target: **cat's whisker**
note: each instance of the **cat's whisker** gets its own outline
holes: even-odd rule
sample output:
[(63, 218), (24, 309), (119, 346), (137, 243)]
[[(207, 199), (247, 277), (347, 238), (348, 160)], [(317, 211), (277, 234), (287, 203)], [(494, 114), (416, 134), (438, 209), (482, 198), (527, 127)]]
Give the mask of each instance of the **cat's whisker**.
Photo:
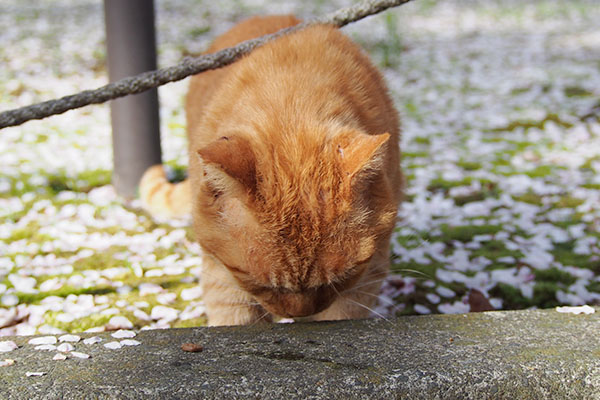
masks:
[(408, 272), (417, 274), (429, 279), (433, 279), (431, 276), (421, 271), (416, 270), (412, 269), (397, 269), (394, 271), (401, 272)]
[(380, 297), (379, 295), (371, 293), (364, 291), (355, 291), (358, 293), (374, 297), (378, 299), (378, 301), (383, 301), (387, 302), (388, 305), (395, 305), (395, 303), (393, 301), (383, 297)]
[(385, 281), (385, 278), (381, 278), (381, 279), (372, 280), (370, 281), (364, 282), (359, 285), (354, 286), (344, 291), (344, 293), (351, 292), (357, 289), (367, 286)]
[(344, 299), (363, 308), (364, 308), (389, 323), (391, 324), (393, 323), (382, 314), (367, 306), (359, 302), (349, 298), (345, 297), (342, 299)]
[(269, 312), (267, 311), (265, 311), (260, 317), (253, 322), (250, 326), (253, 326), (259, 322), (268, 315), (269, 315)]
[[(233, 290), (244, 293), (248, 293), (244, 290), (240, 288), (234, 283), (227, 281), (220, 277), (205, 270), (202, 270), (201, 274), (213, 279), (219, 284), (228, 289)], [(201, 280), (202, 282), (202, 277)]]
[[(336, 285), (332, 285), (332, 287), (334, 291), (339, 298), (343, 298), (342, 297), (340, 293), (335, 286)], [(350, 319), (350, 318), (347, 313), (342, 309), (344, 308), (340, 308), (340, 310), (346, 319)]]

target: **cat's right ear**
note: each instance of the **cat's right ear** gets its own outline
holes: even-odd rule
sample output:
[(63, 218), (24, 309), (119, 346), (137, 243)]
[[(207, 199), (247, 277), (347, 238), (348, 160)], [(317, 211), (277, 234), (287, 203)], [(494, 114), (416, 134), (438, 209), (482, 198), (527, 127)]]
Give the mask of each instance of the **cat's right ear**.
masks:
[[(256, 188), (256, 161), (255, 156), (247, 139), (237, 136), (224, 136), (201, 149), (197, 153), (200, 158), (203, 165), (215, 167), (216, 168), (205, 168), (204, 171), (206, 175), (217, 174), (221, 171), (230, 177), (242, 184), (247, 190), (254, 191)], [(220, 180), (216, 177), (212, 176), (213, 180)]]
[(352, 181), (363, 172), (378, 169), (383, 161), (385, 149), (390, 138), (390, 133), (385, 133), (377, 135), (371, 135), (352, 131), (351, 135), (341, 137), (337, 145), (338, 158), (342, 169)]

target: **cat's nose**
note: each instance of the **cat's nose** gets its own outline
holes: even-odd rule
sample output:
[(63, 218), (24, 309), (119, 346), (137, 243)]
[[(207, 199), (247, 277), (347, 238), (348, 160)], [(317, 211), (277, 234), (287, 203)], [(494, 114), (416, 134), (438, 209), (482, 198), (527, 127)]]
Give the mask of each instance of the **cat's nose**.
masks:
[(287, 317), (303, 317), (311, 315), (316, 313), (319, 307), (315, 299), (307, 299), (302, 297), (302, 295), (299, 295), (298, 298), (292, 298), (288, 299), (285, 303), (284, 311), (288, 314)]
[(329, 296), (325, 296), (320, 290), (315, 290), (308, 293), (282, 293), (275, 297), (269, 304), (265, 304), (265, 308), (272, 313), (273, 313), (282, 317), (290, 318), (310, 316), (324, 310), (331, 303)]

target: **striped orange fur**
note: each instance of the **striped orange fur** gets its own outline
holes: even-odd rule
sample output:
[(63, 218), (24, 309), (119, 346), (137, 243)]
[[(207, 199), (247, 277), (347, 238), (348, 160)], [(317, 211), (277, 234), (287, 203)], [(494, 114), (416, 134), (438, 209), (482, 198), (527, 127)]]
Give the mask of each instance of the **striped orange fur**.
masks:
[[(197, 75), (192, 78), (186, 104), (190, 160), (188, 181), (174, 186), (167, 183), (161, 169), (155, 167), (147, 172), (140, 190), (146, 200), (161, 199), (155, 210), (165, 207), (183, 210), (186, 202), (191, 206), (196, 236), (204, 251), (202, 285), (210, 325), (249, 324), (275, 316), (323, 320), (367, 317), (376, 300), (381, 283), (389, 268), (389, 243), (402, 193), (402, 178), (399, 166), (399, 120), (382, 78), (362, 50), (334, 27), (314, 26), (270, 42), (236, 63), (221, 69)], [(298, 23), (293, 16), (251, 17), (216, 40), (209, 52)]]

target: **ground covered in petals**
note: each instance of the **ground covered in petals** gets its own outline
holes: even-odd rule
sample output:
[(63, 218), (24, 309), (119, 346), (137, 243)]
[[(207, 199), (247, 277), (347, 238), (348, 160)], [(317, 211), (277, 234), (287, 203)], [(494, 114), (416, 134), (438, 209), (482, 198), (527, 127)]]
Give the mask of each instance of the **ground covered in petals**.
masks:
[[(594, 1), (444, 1), (415, 0), (405, 6), (353, 24), (343, 30), (364, 47), (384, 73), (403, 120), (402, 165), (406, 175), (406, 196), (393, 242), (393, 270), (382, 289), (377, 315), (450, 313), (600, 303), (600, 106), (600, 9)], [(0, 131), (0, 335), (197, 326), (206, 323), (199, 282), (201, 269), (200, 250), (186, 221), (155, 221), (134, 202), (120, 200), (110, 184), (112, 163), (108, 105), (99, 105)], [(5, 0), (0, 6), (0, 111), (104, 85), (107, 80), (102, 2), (54, 0), (33, 1)], [(246, 15), (292, 12), (307, 19), (349, 5), (352, 1), (279, 2), (275, 5), (261, 0), (207, 2), (167, 0), (156, 2), (159, 66), (168, 66), (205, 49), (212, 38)], [(163, 159), (178, 173), (187, 165), (183, 103), (187, 81), (160, 87)]]

